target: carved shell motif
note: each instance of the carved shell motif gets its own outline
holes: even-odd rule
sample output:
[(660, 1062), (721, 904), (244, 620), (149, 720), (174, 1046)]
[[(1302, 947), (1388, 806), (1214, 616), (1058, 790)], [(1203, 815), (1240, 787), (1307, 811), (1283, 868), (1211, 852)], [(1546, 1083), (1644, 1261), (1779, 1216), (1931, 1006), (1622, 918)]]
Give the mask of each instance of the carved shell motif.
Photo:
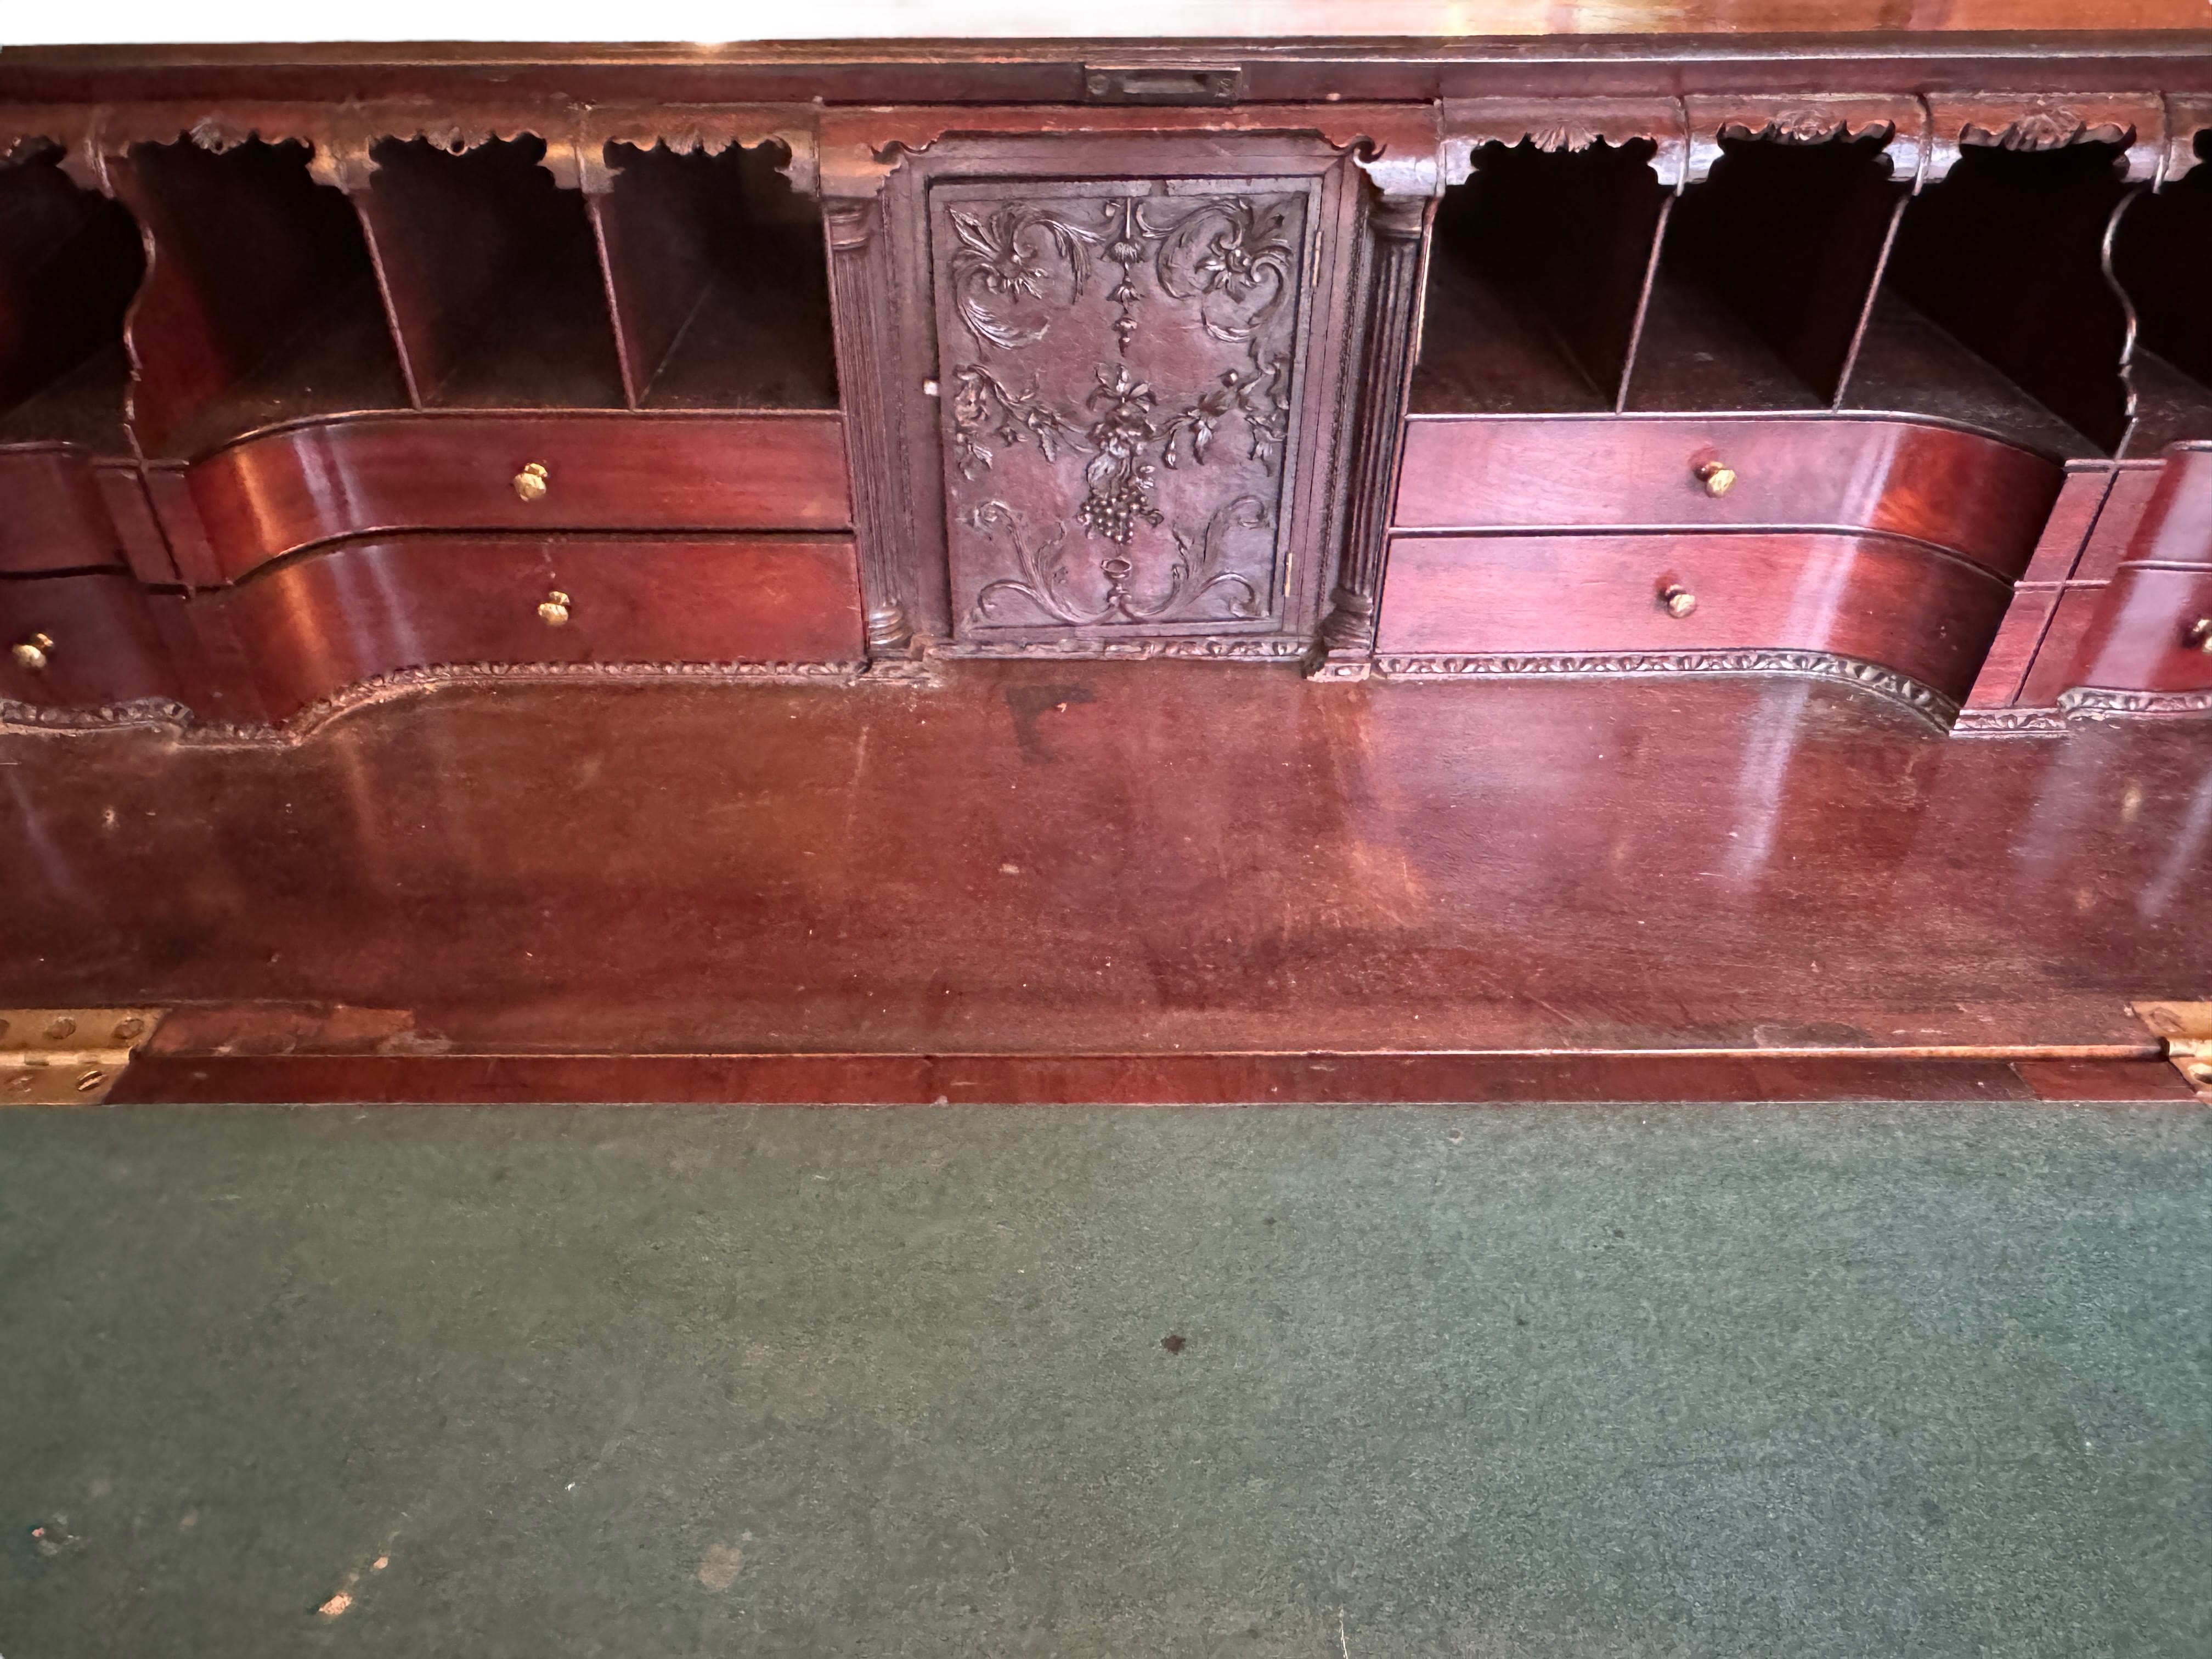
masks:
[(1998, 139), (2000, 148), (2025, 151), (2040, 151), (2060, 149), (2075, 141), (2085, 131), (2085, 122), (2071, 110), (2053, 107), (2031, 111), (2012, 124)]
[(1573, 153), (1587, 149), (1598, 142), (1601, 135), (1590, 127), (1579, 124), (1565, 123), (1529, 131), (1528, 141), (1536, 150), (1546, 153)]
[(1767, 129), (1773, 137), (1787, 142), (1806, 143), (1823, 142), (1835, 136), (1844, 124), (1838, 116), (1815, 109), (1806, 108), (1778, 112)]

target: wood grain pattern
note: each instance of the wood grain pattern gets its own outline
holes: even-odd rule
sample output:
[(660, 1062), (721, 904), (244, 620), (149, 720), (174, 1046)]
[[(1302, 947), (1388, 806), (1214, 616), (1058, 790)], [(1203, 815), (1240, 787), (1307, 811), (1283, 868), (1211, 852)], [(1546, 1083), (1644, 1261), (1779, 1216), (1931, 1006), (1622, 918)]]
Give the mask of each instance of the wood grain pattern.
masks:
[(2102, 593), (2074, 657), (2075, 666), (2063, 677), (2068, 686), (2156, 692), (2191, 692), (2212, 689), (2212, 655), (2203, 646), (2212, 635), (2212, 568), (2189, 569), (2130, 564), (2123, 566)]
[[(254, 689), (269, 719), (279, 721), (353, 684), (401, 670), (449, 665), (856, 661), (864, 655), (854, 552), (849, 538), (743, 537), (607, 541), (579, 538), (480, 540), (430, 537), (356, 543), (286, 563), (229, 591), (193, 599), (193, 613), (247, 642)], [(550, 627), (538, 610), (553, 592), (567, 594), (569, 620)]]
[[(2024, 569), (2061, 483), (2058, 465), (2011, 445), (1953, 428), (1896, 419), (1668, 417), (1544, 419), (1423, 416), (1410, 419), (1394, 522), (1401, 528), (1670, 528), (1831, 527), (1877, 531), (1917, 538), (1961, 554), (2010, 579)], [(1715, 461), (1734, 469), (1736, 482), (1723, 496), (1709, 495), (1697, 469)]]
[[(29, 574), (125, 565), (123, 543), (95, 471), (84, 453), (72, 445), (0, 445), (0, 574)], [(135, 474), (125, 474), (134, 487)]]
[[(148, 593), (124, 571), (0, 580), (0, 701), (14, 701), (36, 708), (94, 707), (150, 698), (173, 699), (184, 683), (155, 615), (159, 609), (179, 605), (182, 600)], [(45, 667), (30, 670), (15, 659), (11, 647), (40, 635), (50, 639)]]
[[(1395, 537), (1377, 638), (1381, 655), (1543, 653), (1685, 653), (1778, 648), (1824, 653), (1884, 665), (1956, 702), (1966, 696), (2007, 606), (2008, 584), (1968, 562), (1883, 537), (1753, 533), (1724, 535)], [(1669, 614), (1662, 596), (1676, 588), (1695, 596), (1695, 610), (1685, 617)]]
[[(1583, 1053), (1674, 1046), (1864, 1050), (1929, 1043), (2142, 1043), (2128, 1000), (2202, 978), (2195, 896), (2212, 874), (2202, 812), (2203, 728), (2090, 726), (2062, 744), (1939, 744), (1886, 703), (1825, 684), (1680, 680), (1322, 687), (1288, 672), (1205, 672), (1175, 663), (948, 664), (933, 691), (495, 685), (398, 701), (289, 749), (212, 747), (155, 732), (8, 742), (11, 927), (50, 944), (40, 958), (0, 951), (0, 993), (196, 1006), (210, 1015), (177, 1051), (331, 1058), (441, 1050), (481, 1068), (434, 1085), (562, 1095), (558, 1060), (573, 1055), (867, 1055), (896, 1076), (843, 1085), (963, 1097), (966, 1057), (1050, 1062), (1064, 1088), (1112, 1085), (1160, 1099), (1240, 1084), (1214, 1058), (1285, 1088), (1398, 1087), (1364, 1066), (1406, 1056), (1407, 1091), (1479, 1095), (1484, 1068), (1439, 1048)], [(837, 1095), (838, 1073), (796, 1062), (757, 1086)], [(1534, 1058), (1504, 1062), (1497, 1086), (1539, 1091), (1559, 1075)], [(1601, 1087), (1681, 1093), (1638, 1057)], [(744, 1089), (725, 1058), (678, 1088)], [(1849, 1091), (1892, 1098), (1873, 1057)], [(1744, 1058), (1741, 1089), (1783, 1063)]]
[(2126, 544), (2125, 559), (2130, 562), (2212, 566), (2212, 443), (2172, 448), (2166, 454), (2150, 495)]
[[(268, 561), (335, 538), (393, 530), (604, 531), (725, 530), (843, 530), (852, 523), (841, 421), (831, 414), (686, 415), (375, 416), (296, 426), (234, 444), (195, 464), (187, 474), (190, 503), (212, 551), (216, 580), (232, 580)], [(516, 474), (532, 461), (545, 467), (549, 489), (542, 499), (526, 503), (513, 487)], [(186, 505), (173, 491), (158, 497), (169, 520)]]

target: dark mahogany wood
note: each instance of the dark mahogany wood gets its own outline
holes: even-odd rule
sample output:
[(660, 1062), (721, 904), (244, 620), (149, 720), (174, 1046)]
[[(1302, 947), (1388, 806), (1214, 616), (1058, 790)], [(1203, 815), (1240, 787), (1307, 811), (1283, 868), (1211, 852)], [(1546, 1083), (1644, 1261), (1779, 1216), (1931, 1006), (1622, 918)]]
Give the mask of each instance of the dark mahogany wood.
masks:
[[(2102, 595), (2077, 651), (2075, 667), (2064, 677), (2072, 686), (2160, 693), (2212, 690), (2212, 565), (2191, 569), (2130, 563), (2123, 566)], [(2197, 712), (2177, 704), (2172, 712)]]
[[(309, 1098), (760, 1097), (1115, 1099), (1691, 1097), (1811, 1089), (1893, 1097), (1939, 1085), (1893, 1055), (1932, 1044), (2148, 1047), (2131, 998), (2190, 995), (2203, 977), (2196, 897), (2212, 874), (2201, 726), (2085, 726), (2063, 744), (1932, 744), (1920, 723), (1838, 685), (1714, 681), (1320, 685), (1287, 669), (1206, 673), (1176, 663), (944, 664), (937, 689), (449, 687), (330, 723), (295, 747), (215, 747), (155, 732), (8, 738), (0, 792), (14, 950), (0, 953), (0, 1006), (74, 1001), (174, 1007), (146, 1094), (234, 1089)], [(846, 1061), (620, 1072), (638, 1054), (857, 1056)], [(269, 1084), (193, 1063), (216, 1050), (302, 1057), (310, 1069)], [(2018, 1098), (2005, 1062), (1949, 1061), (1954, 1093)], [(1650, 1049), (1709, 1051), (1662, 1072)], [(612, 1055), (587, 1079), (561, 1056)]]
[(310, 178), (307, 145), (247, 140), (217, 155), (185, 138), (171, 144), (139, 143), (109, 166), (118, 195), (149, 234), (150, 264), (131, 311), (127, 336), (136, 369), (130, 408), (137, 441), (148, 453), (191, 455), (254, 428), (313, 413), (405, 404), (361, 229), (343, 194)]
[[(427, 138), (385, 137), (373, 145), (368, 186), (354, 196), (368, 230), (416, 404), (475, 407), (622, 407), (624, 398), (597, 246), (584, 200), (572, 177), (565, 189), (545, 165), (549, 148), (542, 134), (527, 133), (510, 138), (489, 137), (457, 153)], [(555, 131), (568, 125), (561, 112), (547, 111)]]
[(1908, 1061), (1850, 1056), (1822, 1059), (1312, 1054), (1042, 1058), (988, 1056), (555, 1057), (239, 1055), (187, 1051), (140, 1058), (117, 1084), (110, 1103), (339, 1103), (372, 1104), (563, 1103), (805, 1104), (1154, 1104), (1257, 1105), (1547, 1102), (1632, 1104), (1685, 1101), (2094, 1101), (2192, 1109), (2197, 1103), (2175, 1068), (2158, 1059), (2100, 1062)]
[[(1617, 402), (1638, 327), (1655, 240), (1672, 199), (1651, 166), (1652, 140), (1625, 136), (1634, 119), (1617, 129), (1618, 143), (1596, 137), (1576, 149), (1485, 137), (1491, 122), (1462, 113), (1454, 124), (1474, 129), (1468, 182), (1447, 191), (1437, 212), (1420, 363), (1412, 396), (1418, 410), (1487, 412), (1612, 410)], [(1500, 129), (1558, 119), (1564, 132), (1577, 118), (1528, 110)]]
[[(2212, 125), (2207, 41), (1940, 49), (1698, 43), (1669, 60), (1620, 40), (1540, 54), (1400, 43), (1366, 49), (1226, 43), (1230, 64), (1194, 67), (1158, 42), (1118, 68), (1082, 63), (1072, 46), (673, 53), (331, 56), (272, 69), (250, 98), (209, 64), (119, 61), (94, 103), (92, 56), (0, 65), (0, 130), (20, 234), (0, 238), (0, 291), (64, 248), (76, 279), (50, 344), (0, 322), (0, 382), (41, 421), (115, 390), (114, 310), (133, 274), (125, 228), (152, 251), (129, 313), (131, 426), (88, 491), (61, 452), (0, 450), (0, 491), (24, 497), (0, 544), (0, 572), (130, 568), (149, 584), (204, 591), (343, 540), (416, 533), (538, 536), (854, 530), (872, 655), (905, 656), (1117, 654), (1294, 661), (1340, 680), (1372, 672), (1391, 529), (1795, 536), (1760, 591), (1875, 568), (1894, 540), (2010, 581), (2028, 564), (2067, 460), (2119, 459), (2094, 525), (2063, 575), (2030, 575), (2002, 632), (1972, 600), (1884, 580), (1864, 614), (1942, 648), (1928, 694), (2012, 712), (2075, 667), (2115, 572), (2135, 444), (2212, 427), (2197, 289), (2173, 276), (2203, 239), (2200, 141)], [(193, 706), (241, 707), (253, 630), (225, 623)], [(1678, 665), (1704, 673), (1829, 647), (1769, 605), (1778, 632)], [(1584, 639), (1572, 584), (1550, 595), (1559, 628), (1535, 657), (1588, 651)], [(939, 78), (912, 102), (871, 94), (925, 66)], [(787, 79), (798, 62), (837, 66), (802, 95)], [(1698, 467), (1732, 468), (1733, 490), (1706, 493)], [(1703, 436), (1663, 412), (1713, 409)]]
[(2128, 432), (2130, 400), (2120, 372), (2128, 326), (2125, 308), (2102, 268), (2106, 237), (2130, 188), (2117, 170), (2124, 147), (2085, 137), (2051, 149), (1976, 147), (1963, 151), (1944, 180), (1930, 186), (1905, 210), (1889, 269), (1897, 292), (2106, 454), (2118, 451)]
[[(155, 613), (183, 603), (175, 598), (148, 592), (125, 571), (35, 577), (0, 577), (0, 703), (13, 702), (35, 708), (64, 708), (177, 697), (185, 684)], [(32, 669), (16, 659), (13, 647), (44, 639), (45, 665)]]
[(1334, 372), (1342, 342), (1359, 220), (1356, 173), (1325, 144), (1278, 141), (1187, 146), (1198, 167), (1177, 176), (1174, 150), (1156, 142), (1123, 152), (1148, 166), (1117, 173), (1104, 166), (1114, 150), (1008, 139), (933, 153), (926, 212), (932, 265), (912, 277), (934, 293), (952, 637), (963, 649), (1091, 648), (1162, 639), (1284, 640), (1292, 655), (1310, 638), (1316, 614), (1310, 570), (1325, 544), (1323, 499), (1342, 393)]
[(2116, 469), (2112, 465), (2087, 462), (2069, 464), (2059, 494), (1974, 685), (1967, 697), (1960, 725), (1971, 731), (1986, 723), (2002, 730), (2005, 711), (2015, 708), (2066, 585), (2113, 486)]
[[(1486, 653), (1686, 653), (1763, 650), (1813, 652), (1881, 665), (1954, 702), (1968, 692), (2007, 605), (2008, 585), (1967, 561), (1887, 537), (1744, 532), (1734, 534), (1395, 537), (1377, 644), (1382, 659)], [(1695, 599), (1689, 615), (1671, 614), (1666, 597), (1679, 590)], [(1725, 672), (1731, 665), (1716, 661), (1705, 672)]]
[(2170, 449), (2155, 474), (2124, 474), (2130, 483), (2150, 486), (2140, 515), (2130, 530), (2124, 556), (2129, 562), (2212, 566), (2212, 441)]
[(125, 377), (122, 332), (125, 313), (143, 277), (144, 261), (137, 226), (120, 205), (74, 183), (62, 170), (59, 146), (33, 143), (12, 166), (0, 161), (0, 441), (64, 440), (106, 455), (130, 453), (123, 428)]
[(1913, 184), (1910, 155), (1901, 179), (1886, 147), (1886, 130), (1855, 136), (1839, 124), (1820, 135), (1817, 119), (1801, 122), (1802, 137), (1725, 137), (1708, 179), (1689, 185), (1668, 222), (1662, 258), (1626, 403), (1638, 410), (1779, 408), (1829, 405), (1840, 391), (1869, 292), (1878, 277), (1897, 212)]
[[(2049, 459), (1977, 434), (1927, 422), (1828, 416), (1783, 419), (1691, 417), (1544, 419), (1418, 416), (1410, 421), (1394, 520), (1400, 528), (1445, 529), (1830, 527), (1886, 532), (1959, 552), (2008, 579), (2022, 573), (2057, 490), (2061, 469)], [(1725, 465), (1735, 478), (1723, 495), (1711, 495), (1698, 469)]]
[[(214, 580), (235, 580), (264, 562), (332, 539), (393, 530), (595, 531), (845, 530), (851, 523), (842, 422), (833, 414), (766, 413), (752, 416), (585, 414), (522, 416), (460, 414), (375, 416), (296, 425), (227, 447), (191, 466), (185, 493), (164, 488), (155, 498), (179, 543), (201, 534), (211, 551)], [(532, 463), (544, 467), (544, 495), (525, 501), (514, 479)]]
[(782, 146), (685, 151), (608, 144), (611, 188), (590, 198), (611, 297), (626, 394), (634, 408), (836, 408), (837, 402), (825, 257), (819, 214), (776, 170), (791, 163)]
[[(464, 540), (424, 535), (403, 540), (357, 543), (300, 557), (225, 592), (195, 597), (186, 615), (213, 638), (244, 641), (254, 695), (269, 720), (282, 721), (356, 684), (405, 670), (495, 671), (508, 665), (558, 665), (584, 672), (642, 665), (680, 672), (682, 665), (859, 664), (864, 655), (855, 559), (850, 538), (764, 537), (611, 541), (578, 538)], [(566, 612), (556, 625), (540, 609), (551, 602)]]
[[(0, 574), (27, 574), (125, 565), (123, 544), (100, 477), (116, 469), (94, 470), (83, 451), (70, 444), (0, 445)], [(121, 473), (125, 489), (137, 488), (134, 468)]]

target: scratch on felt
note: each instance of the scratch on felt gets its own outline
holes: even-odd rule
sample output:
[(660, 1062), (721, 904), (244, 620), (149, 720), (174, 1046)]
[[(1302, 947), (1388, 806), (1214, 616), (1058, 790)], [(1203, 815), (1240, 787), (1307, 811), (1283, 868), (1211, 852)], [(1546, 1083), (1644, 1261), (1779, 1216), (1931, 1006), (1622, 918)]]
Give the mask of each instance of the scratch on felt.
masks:
[(1349, 1659), (1348, 1643), (1346, 1637), (1343, 1609), (1340, 1606), (1338, 1612), (1338, 1617), (1340, 1644), (1342, 1659)]

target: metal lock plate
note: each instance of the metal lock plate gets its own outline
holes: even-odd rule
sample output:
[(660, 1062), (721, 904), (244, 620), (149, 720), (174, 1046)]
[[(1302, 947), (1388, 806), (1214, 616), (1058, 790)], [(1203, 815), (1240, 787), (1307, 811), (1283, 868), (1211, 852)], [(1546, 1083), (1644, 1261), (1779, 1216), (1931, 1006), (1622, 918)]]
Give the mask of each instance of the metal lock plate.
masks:
[(0, 1009), (0, 1105), (98, 1104), (103, 1102), (135, 1053), (158, 1024), (164, 1011), (154, 1008), (50, 1008), (46, 1009)]

